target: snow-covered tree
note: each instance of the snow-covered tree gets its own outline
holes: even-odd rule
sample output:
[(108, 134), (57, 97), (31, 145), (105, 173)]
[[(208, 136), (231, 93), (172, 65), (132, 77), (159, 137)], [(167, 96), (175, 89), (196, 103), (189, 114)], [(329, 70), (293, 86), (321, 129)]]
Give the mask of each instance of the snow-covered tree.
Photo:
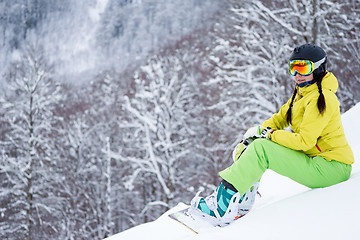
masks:
[(51, 69), (47, 64), (40, 47), (28, 47), (25, 54), (21, 56), (17, 62), (13, 63), (13, 67), (7, 76), (8, 88), (7, 94), (1, 101), (2, 107), (5, 111), (4, 115), (8, 128), (7, 132), (1, 142), (4, 147), (0, 167), (0, 172), (2, 180), (1, 192), (0, 196), (5, 203), (5, 209), (2, 214), (8, 219), (0, 224), (0, 230), (1, 238), (14, 239), (33, 239), (45, 235), (56, 235), (56, 230), (53, 224), (57, 217), (58, 210), (55, 204), (57, 198), (53, 194), (52, 187), (57, 175), (54, 170), (57, 160), (52, 139), (56, 132), (54, 128), (58, 120), (54, 117), (53, 112), (60, 97), (58, 85), (52, 81), (50, 74)]
[[(231, 129), (237, 133), (231, 133), (235, 138), (240, 136), (242, 132), (254, 124), (257, 124), (269, 117), (284, 103), (284, 99), (291, 94), (286, 94), (286, 86), (292, 84), (287, 84), (286, 71), (286, 61), (283, 57), (288, 55), (289, 49), (287, 46), (290, 38), (283, 35), (280, 27), (272, 23), (269, 18), (261, 10), (254, 8), (255, 3), (251, 2), (245, 2), (241, 4), (235, 2), (225, 17), (229, 20), (222, 23), (220, 23), (215, 34), (217, 34), (217, 45), (214, 50), (209, 62), (216, 67), (215, 77), (208, 82), (209, 86), (219, 88), (223, 93), (220, 100), (215, 103), (212, 108), (224, 111), (222, 121), (227, 129)], [(258, 3), (262, 5), (260, 1)]]
[(103, 80), (92, 83), (90, 88), (83, 90), (76, 94), (69, 94), (68, 101), (72, 103), (74, 99), (83, 98), (84, 102), (77, 102), (83, 106), (77, 110), (76, 102), (68, 105), (62, 114), (67, 116), (67, 122), (62, 127), (62, 143), (67, 151), (62, 153), (63, 163), (61, 169), (63, 175), (66, 176), (66, 180), (59, 184), (59, 188), (62, 193), (63, 199), (62, 201), (63, 205), (62, 211), (63, 217), (63, 231), (62, 235), (64, 239), (102, 239), (112, 234), (114, 230), (114, 223), (117, 217), (117, 198), (122, 199), (121, 195), (115, 195), (120, 191), (118, 186), (121, 184), (117, 175), (121, 175), (122, 169), (113, 164), (112, 158), (109, 153), (111, 148), (117, 148), (118, 144), (117, 138), (121, 139), (118, 126), (118, 119), (121, 105), (120, 100), (122, 96), (121, 84), (114, 80), (111, 74), (107, 73), (98, 77)]
[(121, 149), (122, 153), (114, 153), (113, 157), (118, 160), (130, 163), (133, 168), (133, 172), (128, 177), (126, 184), (128, 188), (137, 191), (136, 186), (148, 186), (142, 189), (145, 203), (146, 204), (142, 212), (145, 218), (151, 214), (148, 213), (154, 206), (159, 205), (168, 208), (179, 193), (186, 190), (184, 184), (181, 180), (182, 176), (180, 166), (186, 163), (186, 158), (189, 154), (189, 137), (194, 133), (188, 124), (187, 119), (191, 111), (190, 107), (195, 105), (191, 102), (194, 98), (195, 93), (191, 87), (191, 76), (186, 75), (185, 63), (177, 56), (168, 55), (152, 59), (137, 72), (135, 76), (136, 92), (135, 96), (125, 102), (124, 108), (129, 116), (129, 130), (132, 134), (129, 140), (133, 146), (129, 149)]
[[(180, 1), (176, 0), (162, 0), (158, 1), (148, 0), (136, 1), (120, 0), (109, 0), (101, 20), (101, 25), (97, 30), (97, 45), (101, 47), (101, 51), (106, 53), (106, 61), (116, 63), (117, 68), (125, 66), (131, 61), (142, 59), (150, 53), (157, 52), (160, 47), (166, 46), (170, 43), (176, 41), (180, 38), (189, 34), (195, 29), (208, 25), (208, 20), (222, 5), (218, 1), (212, 0), (205, 0), (200, 2), (197, 0)], [(120, 61), (125, 58), (128, 61)]]

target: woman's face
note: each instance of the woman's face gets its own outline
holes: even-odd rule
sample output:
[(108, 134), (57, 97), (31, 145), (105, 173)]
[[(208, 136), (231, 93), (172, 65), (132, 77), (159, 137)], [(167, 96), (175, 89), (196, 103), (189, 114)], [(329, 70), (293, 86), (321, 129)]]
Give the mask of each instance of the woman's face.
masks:
[(302, 75), (301, 75), (298, 73), (296, 73), (296, 75), (294, 77), (295, 82), (298, 84), (304, 83), (305, 82), (312, 81), (313, 79), (313, 73), (310, 73), (312, 74), (306, 76)]

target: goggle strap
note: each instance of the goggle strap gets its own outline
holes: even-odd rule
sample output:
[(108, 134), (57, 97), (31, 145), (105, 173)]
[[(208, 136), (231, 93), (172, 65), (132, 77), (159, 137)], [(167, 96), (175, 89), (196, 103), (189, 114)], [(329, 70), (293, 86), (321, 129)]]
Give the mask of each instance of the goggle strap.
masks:
[(321, 64), (325, 62), (326, 58), (326, 56), (322, 59), (321, 59), (318, 61), (314, 63), (314, 70), (318, 68)]

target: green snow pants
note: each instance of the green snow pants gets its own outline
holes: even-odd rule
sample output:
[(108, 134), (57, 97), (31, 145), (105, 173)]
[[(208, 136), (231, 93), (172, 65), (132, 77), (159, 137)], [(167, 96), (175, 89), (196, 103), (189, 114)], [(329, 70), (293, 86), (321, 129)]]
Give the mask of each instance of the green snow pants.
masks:
[(303, 153), (280, 145), (269, 140), (263, 139), (257, 139), (249, 145), (247, 149), (243, 153), (238, 160), (229, 167), (219, 173), (222, 178), (233, 185), (239, 192), (240, 194), (244, 194), (255, 182), (260, 180), (264, 172), (268, 169), (270, 169), (301, 184), (311, 188), (320, 188), (330, 186), (346, 180), (350, 177), (352, 166), (347, 164), (341, 163), (337, 161), (328, 161), (320, 156), (310, 157)]

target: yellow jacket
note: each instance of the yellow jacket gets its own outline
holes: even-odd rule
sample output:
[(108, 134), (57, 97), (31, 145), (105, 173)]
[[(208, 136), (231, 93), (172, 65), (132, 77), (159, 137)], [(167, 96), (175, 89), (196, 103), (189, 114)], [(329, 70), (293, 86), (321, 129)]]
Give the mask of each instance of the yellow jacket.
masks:
[(322, 80), (322, 87), (326, 105), (326, 109), (321, 116), (317, 107), (317, 102), (319, 95), (318, 88), (316, 84), (309, 85), (302, 88), (298, 88), (298, 93), (294, 101), (292, 109), (292, 123), (291, 127), (294, 133), (283, 129), (289, 126), (286, 122), (286, 115), (291, 99), (285, 104), (281, 108), (279, 112), (274, 114), (271, 118), (265, 121), (262, 125), (276, 130), (270, 136), (271, 140), (279, 144), (295, 150), (299, 150), (311, 157), (320, 156), (329, 161), (333, 160), (348, 164), (354, 163), (354, 158), (353, 153), (346, 139), (341, 121), (340, 108), (340, 104), (335, 94), (338, 87), (338, 82), (336, 78), (332, 73), (328, 72)]

